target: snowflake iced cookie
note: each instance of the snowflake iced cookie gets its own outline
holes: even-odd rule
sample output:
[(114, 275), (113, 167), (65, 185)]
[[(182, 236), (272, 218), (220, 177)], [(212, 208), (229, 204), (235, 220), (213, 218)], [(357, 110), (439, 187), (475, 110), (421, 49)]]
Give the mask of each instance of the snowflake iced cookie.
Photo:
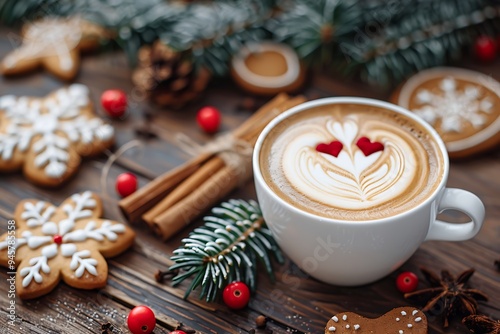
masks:
[(90, 50), (96, 48), (102, 39), (108, 39), (109, 35), (106, 30), (89, 22), (76, 17), (69, 18), (47, 18), (26, 24), (21, 33), (22, 41), (22, 45), (5, 56), (0, 64), (0, 72), (6, 75), (14, 75), (28, 72), (37, 68), (42, 67), (60, 78), (64, 80), (70, 80), (74, 78), (78, 72), (80, 61), (80, 52)]
[(426, 334), (428, 331), (427, 319), (423, 312), (412, 307), (400, 307), (394, 309), (378, 318), (374, 319), (366, 318), (352, 312), (346, 312), (340, 313), (332, 317), (328, 322), (325, 328), (325, 334)]
[(13, 171), (22, 169), (26, 177), (37, 184), (45, 186), (57, 186), (66, 180), (76, 172), (82, 156), (91, 156), (102, 152), (113, 144), (114, 130), (110, 125), (106, 124), (94, 114), (86, 86), (79, 84), (74, 84), (68, 87), (57, 90), (45, 98), (16, 97), (11, 95), (0, 97), (0, 171)]
[[(65, 200), (58, 208), (46, 202), (32, 199), (24, 200), (17, 206), (14, 218), (16, 225), (15, 234), (11, 230), (0, 237), (0, 264), (6, 267), (11, 271), (17, 266), (16, 282), (16, 294), (23, 299), (35, 298), (52, 291), (61, 279), (72, 287), (83, 289), (94, 289), (104, 287), (107, 279), (108, 269), (105, 258), (116, 256), (125, 250), (133, 244), (135, 233), (129, 228), (121, 223), (99, 218), (102, 213), (102, 205), (100, 199), (94, 194), (88, 191), (79, 194), (75, 194)], [(14, 264), (12, 260), (12, 254), (15, 254)]]
[(455, 68), (435, 68), (420, 72), (412, 77), (393, 95), (392, 102), (412, 111), (421, 117), (435, 128), (446, 144), (450, 157), (454, 158), (463, 157), (489, 149), (500, 142), (500, 83), (492, 78), (477, 72)]

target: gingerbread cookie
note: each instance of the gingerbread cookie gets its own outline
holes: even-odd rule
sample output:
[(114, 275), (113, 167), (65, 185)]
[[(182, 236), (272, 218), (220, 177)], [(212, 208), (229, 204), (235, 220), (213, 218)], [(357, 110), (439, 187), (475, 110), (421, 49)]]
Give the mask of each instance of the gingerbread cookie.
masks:
[(500, 83), (489, 76), (473, 71), (455, 68), (435, 68), (420, 72), (412, 77), (393, 95), (392, 102), (397, 104), (416, 113), (434, 127), (441, 136), (447, 147), (450, 157), (454, 158), (463, 157), (489, 149), (500, 142)]
[(132, 245), (134, 240), (135, 234), (129, 227), (117, 222), (99, 218), (102, 213), (102, 203), (96, 195), (88, 191), (79, 194), (75, 194), (66, 200), (57, 208), (46, 202), (32, 199), (24, 200), (17, 206), (14, 217), (16, 229), (11, 229), (0, 238), (0, 264), (9, 268), (11, 272), (17, 266), (16, 281), (16, 294), (23, 299), (35, 298), (52, 291), (61, 279), (70, 286), (81, 289), (92, 289), (104, 287), (107, 279), (108, 269), (105, 258), (116, 256)]
[(74, 78), (78, 72), (80, 61), (80, 52), (90, 50), (96, 48), (102, 40), (110, 37), (106, 30), (89, 22), (76, 17), (68, 18), (47, 18), (27, 24), (23, 28), (21, 33), (22, 41), (22, 45), (5, 56), (0, 64), (0, 72), (6, 75), (14, 75), (28, 72), (37, 68), (42, 67), (46, 69), (63, 80), (70, 80)]
[(47, 186), (57, 186), (66, 180), (75, 173), (80, 163), (81, 156), (88, 156), (100, 153), (112, 145), (114, 131), (112, 127), (106, 124), (92, 112), (92, 104), (89, 99), (87, 86), (79, 84), (74, 84), (66, 88), (59, 89), (45, 98), (16, 97), (11, 95), (0, 97), (0, 171), (13, 171), (22, 169), (26, 177), (37, 184)]
[(325, 334), (388, 334), (392, 333), (397, 334), (426, 334), (428, 326), (426, 317), (423, 312), (412, 307), (400, 307), (394, 309), (380, 317), (375, 319), (371, 319), (363, 317), (358, 314), (351, 312), (346, 312), (340, 313), (332, 317), (328, 322), (325, 328)]
[(255, 43), (247, 43), (243, 49), (232, 59), (231, 68), (231, 73), (234, 80), (240, 87), (249, 92), (260, 95), (274, 95), (281, 92), (293, 92), (298, 90), (305, 82), (305, 69), (294, 50), (287, 45), (270, 41)]

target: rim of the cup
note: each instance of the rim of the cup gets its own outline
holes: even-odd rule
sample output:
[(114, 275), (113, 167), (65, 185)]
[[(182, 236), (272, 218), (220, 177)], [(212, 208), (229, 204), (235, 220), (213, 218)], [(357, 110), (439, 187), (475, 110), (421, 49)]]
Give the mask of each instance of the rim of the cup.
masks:
[[(326, 222), (339, 223), (359, 224), (381, 222), (395, 219), (399, 219), (411, 214), (434, 200), (442, 189), (444, 188), (448, 178), (449, 170), (449, 157), (444, 143), (441, 137), (433, 127), (415, 114), (400, 106), (387, 102), (369, 98), (357, 97), (329, 97), (305, 102), (289, 109), (280, 114), (270, 121), (262, 131), (259, 136), (254, 147), (253, 156), (253, 171), (256, 181), (261, 183), (266, 192), (272, 195), (275, 200), (289, 209), (306, 216)], [(311, 213), (296, 207), (283, 199), (275, 193), (264, 179), (260, 167), (260, 155), (262, 144), (269, 133), (274, 127), (292, 115), (320, 106), (339, 104), (349, 104), (353, 104), (373, 106), (391, 110), (401, 114), (415, 121), (427, 131), (433, 138), (437, 144), (443, 159), (443, 172), (439, 184), (434, 190), (426, 199), (415, 206), (403, 212), (393, 215), (381, 218), (357, 220), (346, 220), (338, 219)]]

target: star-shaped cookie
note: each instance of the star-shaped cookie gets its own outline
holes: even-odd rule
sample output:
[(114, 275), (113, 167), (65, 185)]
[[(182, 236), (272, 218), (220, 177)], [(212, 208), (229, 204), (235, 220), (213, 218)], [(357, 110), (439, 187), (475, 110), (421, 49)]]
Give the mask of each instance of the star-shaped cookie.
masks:
[(21, 33), (22, 45), (5, 56), (0, 64), (0, 72), (5, 75), (14, 75), (28, 72), (40, 67), (44, 68), (58, 77), (64, 80), (70, 80), (74, 78), (78, 72), (80, 61), (80, 52), (90, 50), (96, 48), (101, 41), (110, 38), (109, 33), (103, 28), (81, 19), (77, 17), (70, 17), (68, 18), (45, 18), (40, 20), (25, 24)]

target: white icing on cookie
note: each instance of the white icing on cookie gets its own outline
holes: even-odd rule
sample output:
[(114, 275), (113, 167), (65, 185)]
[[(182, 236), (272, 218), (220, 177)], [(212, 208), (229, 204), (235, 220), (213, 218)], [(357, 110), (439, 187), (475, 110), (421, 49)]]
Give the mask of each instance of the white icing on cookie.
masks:
[[(412, 318), (421, 311), (415, 310), (410, 314), (403, 310), (399, 312), (403, 318), (396, 318), (394, 332), (389, 332), (390, 319), (394, 319), (393, 313), (399, 310), (395, 309), (378, 318), (372, 319), (362, 317), (356, 314), (348, 318), (347, 314), (339, 314), (331, 318), (335, 323), (333, 327), (331, 320), (327, 324), (328, 331), (333, 332), (337, 332), (338, 329), (343, 333), (351, 333), (359, 330), (365, 333), (378, 333), (378, 329), (383, 325), (386, 332), (383, 333), (412, 333), (416, 331), (421, 332), (421, 329), (427, 329), (426, 325), (422, 322), (422, 315), (415, 318)], [(358, 320), (354, 321), (353, 322), (353, 318)], [(336, 322), (333, 318), (337, 319)], [(361, 322), (364, 325), (360, 325)]]
[[(465, 124), (470, 124), (477, 132), (466, 138), (446, 142), (447, 149), (451, 152), (455, 152), (474, 147), (497, 135), (500, 130), (500, 116), (491, 123), (486, 125), (485, 116), (498, 112), (500, 105), (500, 83), (487, 75), (478, 72), (455, 68), (435, 68), (420, 72), (409, 79), (404, 85), (401, 90), (397, 103), (405, 108), (409, 108), (414, 94), (418, 106), (412, 110), (443, 134), (450, 133), (459, 133)], [(419, 87), (432, 80), (440, 80), (439, 91), (433, 92)], [(463, 89), (457, 89), (456, 80), (464, 81), (469, 84)], [(488, 90), (495, 95), (494, 101), (484, 95)]]
[(56, 56), (59, 62), (59, 68), (64, 71), (71, 71), (76, 65), (72, 59), (71, 52), (79, 43), (82, 37), (81, 24), (81, 20), (76, 17), (71, 19), (47, 19), (36, 21), (27, 25), (24, 33), (22, 46), (14, 51), (4, 58), (3, 63), (6, 68), (13, 68), (22, 60), (38, 59), (43, 57)]
[(82, 277), (85, 270), (96, 277), (97, 275), (96, 265), (98, 264), (97, 260), (90, 257), (91, 254), (89, 250), (85, 250), (74, 253), (72, 256), (72, 259), (70, 263), (70, 269), (75, 271), (75, 276), (79, 278)]
[[(99, 225), (93, 220), (89, 221), (83, 229), (75, 229), (77, 221), (91, 217), (96, 206), (96, 202), (92, 196), (92, 193), (87, 191), (81, 194), (75, 194), (71, 197), (72, 202), (64, 205), (62, 209), (67, 216), (58, 222), (47, 221), (55, 210), (54, 206), (47, 206), (45, 202), (40, 201), (35, 203), (25, 202), (24, 211), (21, 215), (25, 219), (39, 219), (29, 227), (35, 231), (24, 231), (21, 238), (16, 239), (17, 246), (27, 245), (30, 249), (35, 250), (44, 245), (40, 254), (28, 260), (29, 265), (21, 269), (19, 273), (23, 279), (22, 283), (24, 288), (34, 280), (40, 284), (43, 280), (41, 272), (49, 274), (51, 269), (49, 260), (56, 257), (59, 253), (64, 257), (71, 258), (70, 269), (74, 271), (76, 277), (82, 277), (85, 270), (96, 277), (98, 260), (91, 257), (91, 252), (87, 249), (78, 249), (78, 243), (84, 242), (91, 239), (101, 242), (106, 240), (115, 241), (126, 230), (124, 224), (114, 224), (106, 219)], [(7, 241), (0, 242), (0, 250), (7, 247)], [(60, 245), (55, 241), (55, 236), (63, 237)], [(34, 234), (36, 232), (42, 235)]]
[(4, 117), (9, 124), (6, 133), (0, 133), (0, 159), (7, 161), (11, 160), (16, 149), (21, 152), (25, 152), (31, 149), (35, 154), (34, 165), (38, 168), (44, 170), (44, 174), (50, 178), (58, 178), (64, 175), (68, 168), (70, 143), (90, 144), (100, 141), (109, 141), (113, 136), (114, 132), (111, 126), (103, 123), (101, 119), (94, 117), (90, 117), (81, 111), (89, 105), (88, 88), (80, 84), (74, 84), (68, 87), (58, 90), (50, 97), (44, 100), (35, 99), (30, 101), (23, 97), (13, 100), (10, 96), (2, 98), (0, 105), (0, 117)]
[(22, 219), (27, 220), (28, 227), (33, 227), (40, 226), (46, 223), (51, 218), (55, 211), (55, 207), (49, 205), (45, 210), (46, 203), (43, 201), (39, 201), (34, 204), (30, 202), (26, 202), (24, 205), (24, 211), (21, 216)]

